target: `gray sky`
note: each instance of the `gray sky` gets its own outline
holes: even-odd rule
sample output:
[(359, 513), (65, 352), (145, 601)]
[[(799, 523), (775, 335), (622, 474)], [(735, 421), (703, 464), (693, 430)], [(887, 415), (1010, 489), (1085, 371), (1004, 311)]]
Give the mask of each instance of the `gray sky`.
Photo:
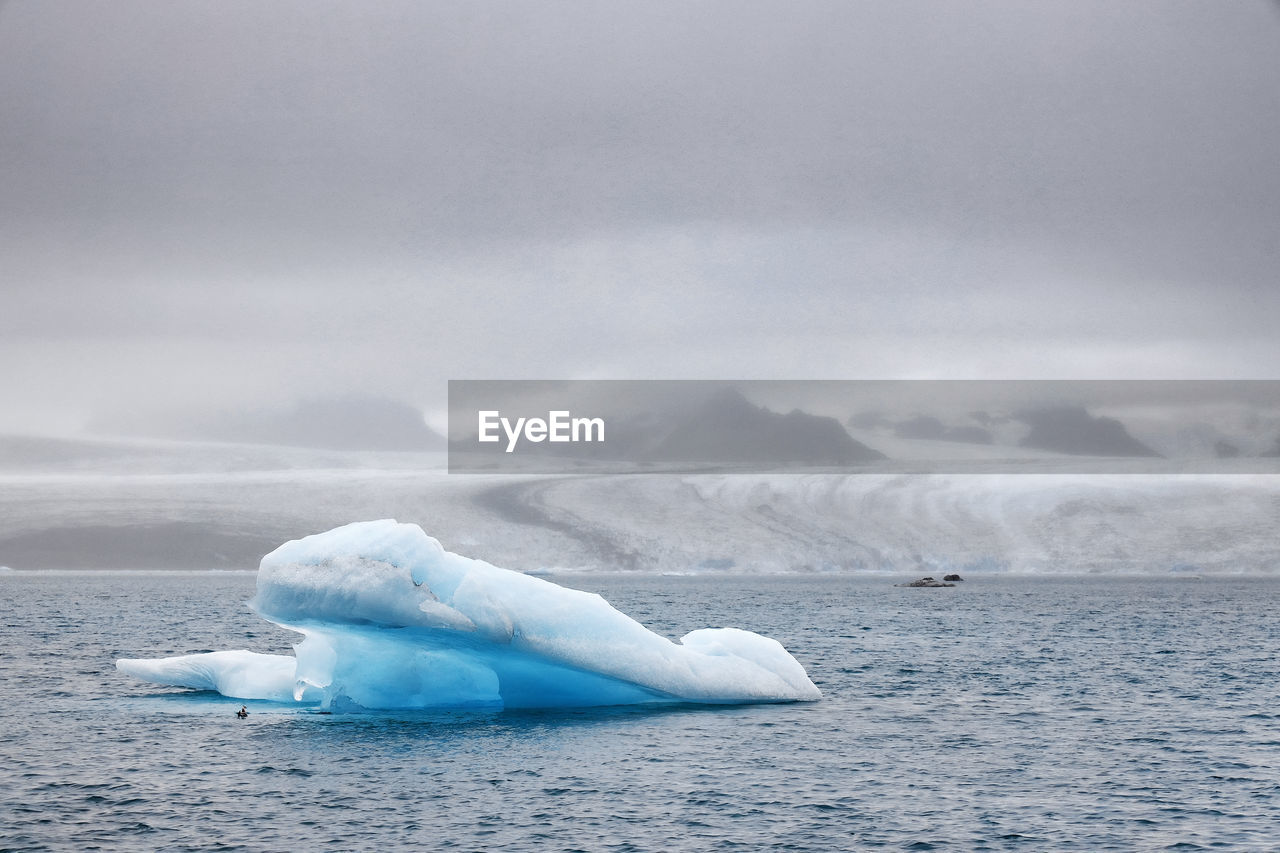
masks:
[(443, 410), (446, 378), (1277, 378), (1280, 350), (1280, 10), (1270, 2), (643, 2), (74, 2), (11, 0), (0, 8), (0, 430), (75, 430), (102, 416), (152, 416), (359, 389)]

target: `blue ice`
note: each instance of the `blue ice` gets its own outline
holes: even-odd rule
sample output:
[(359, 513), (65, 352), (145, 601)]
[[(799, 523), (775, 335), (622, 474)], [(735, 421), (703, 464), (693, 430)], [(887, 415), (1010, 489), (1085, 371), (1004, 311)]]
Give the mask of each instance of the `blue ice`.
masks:
[(352, 524), (284, 544), (262, 559), (252, 606), (264, 619), (302, 634), (293, 656), (260, 654), (241, 650), (156, 659), (120, 659), (118, 670), (151, 682), (216, 691), (235, 698), (316, 703), (334, 710), (569, 707), (676, 702), (727, 704), (818, 700), (822, 696), (803, 668), (776, 640), (735, 628), (699, 629), (674, 642), (650, 631), (597, 596), (449, 552), (416, 525), (386, 520)]

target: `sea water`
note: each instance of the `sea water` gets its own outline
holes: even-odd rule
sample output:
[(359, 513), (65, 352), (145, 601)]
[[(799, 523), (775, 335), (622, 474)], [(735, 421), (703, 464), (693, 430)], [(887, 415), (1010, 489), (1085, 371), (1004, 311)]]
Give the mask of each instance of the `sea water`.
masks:
[(1280, 619), (1275, 608), (1280, 580), (1267, 578), (977, 576), (951, 589), (902, 589), (886, 576), (666, 577), (618, 575), (561, 575), (559, 583), (600, 593), (619, 609), (669, 638), (709, 625), (738, 626), (775, 638), (793, 653), (824, 693), (820, 702), (775, 705), (437, 713), (332, 714), (251, 701), (247, 720), (234, 716), (241, 703), (214, 694), (146, 685), (115, 672), (116, 657), (177, 655), (231, 647), (286, 654), (297, 636), (264, 622), (243, 605), (253, 594), (253, 574), (0, 573), (0, 766), (0, 850), (368, 850), (457, 848), (466, 850), (937, 849), (1006, 850), (1273, 849), (1280, 844)]

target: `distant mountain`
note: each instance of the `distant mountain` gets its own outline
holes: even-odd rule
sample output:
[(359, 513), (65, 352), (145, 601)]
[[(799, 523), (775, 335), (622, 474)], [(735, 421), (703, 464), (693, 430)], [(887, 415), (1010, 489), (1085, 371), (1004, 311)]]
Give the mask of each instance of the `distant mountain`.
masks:
[(260, 411), (220, 418), (197, 429), (198, 437), (207, 440), (276, 445), (336, 450), (410, 451), (444, 450), (445, 439), (426, 425), (419, 410), (405, 403), (375, 396), (348, 395), (339, 397), (307, 399), (281, 411)]
[(644, 456), (653, 461), (704, 461), (709, 462), (776, 465), (780, 464), (833, 465), (884, 459), (884, 455), (852, 438), (835, 418), (813, 415), (796, 409), (784, 415), (750, 403), (737, 389), (727, 388), (717, 392), (700, 404), (678, 415), (673, 427)]
[(1160, 457), (1161, 455), (1133, 437), (1121, 422), (1113, 418), (1092, 416), (1082, 407), (1064, 406), (1019, 412), (1015, 417), (1030, 426), (1030, 433), (1019, 442), (1022, 446), (1075, 455), (1130, 457)]

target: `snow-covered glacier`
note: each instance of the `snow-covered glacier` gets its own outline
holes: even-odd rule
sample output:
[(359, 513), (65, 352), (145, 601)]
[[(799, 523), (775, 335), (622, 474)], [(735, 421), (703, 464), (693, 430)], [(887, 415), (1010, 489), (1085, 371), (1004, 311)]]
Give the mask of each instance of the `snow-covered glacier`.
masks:
[(613, 477), (569, 477), (489, 485), (492, 498), (485, 503), (522, 527), (472, 523), (467, 530), (484, 532), (488, 539), (468, 538), (467, 547), (492, 560), (518, 568), (613, 568), (654, 573), (886, 572), (905, 575), (972, 574), (1274, 574), (1280, 571), (1280, 475), (1016, 474), (759, 474)]
[(677, 643), (653, 633), (597, 596), (448, 552), (417, 525), (384, 520), (352, 524), (284, 544), (262, 559), (252, 606), (265, 619), (303, 635), (293, 657), (235, 650), (157, 659), (120, 659), (116, 665), (121, 672), (156, 683), (216, 691), (237, 698), (318, 703), (329, 709), (500, 708), (571, 707), (648, 703), (756, 703), (818, 700), (821, 694), (802, 666), (775, 640), (732, 627), (691, 631)]

